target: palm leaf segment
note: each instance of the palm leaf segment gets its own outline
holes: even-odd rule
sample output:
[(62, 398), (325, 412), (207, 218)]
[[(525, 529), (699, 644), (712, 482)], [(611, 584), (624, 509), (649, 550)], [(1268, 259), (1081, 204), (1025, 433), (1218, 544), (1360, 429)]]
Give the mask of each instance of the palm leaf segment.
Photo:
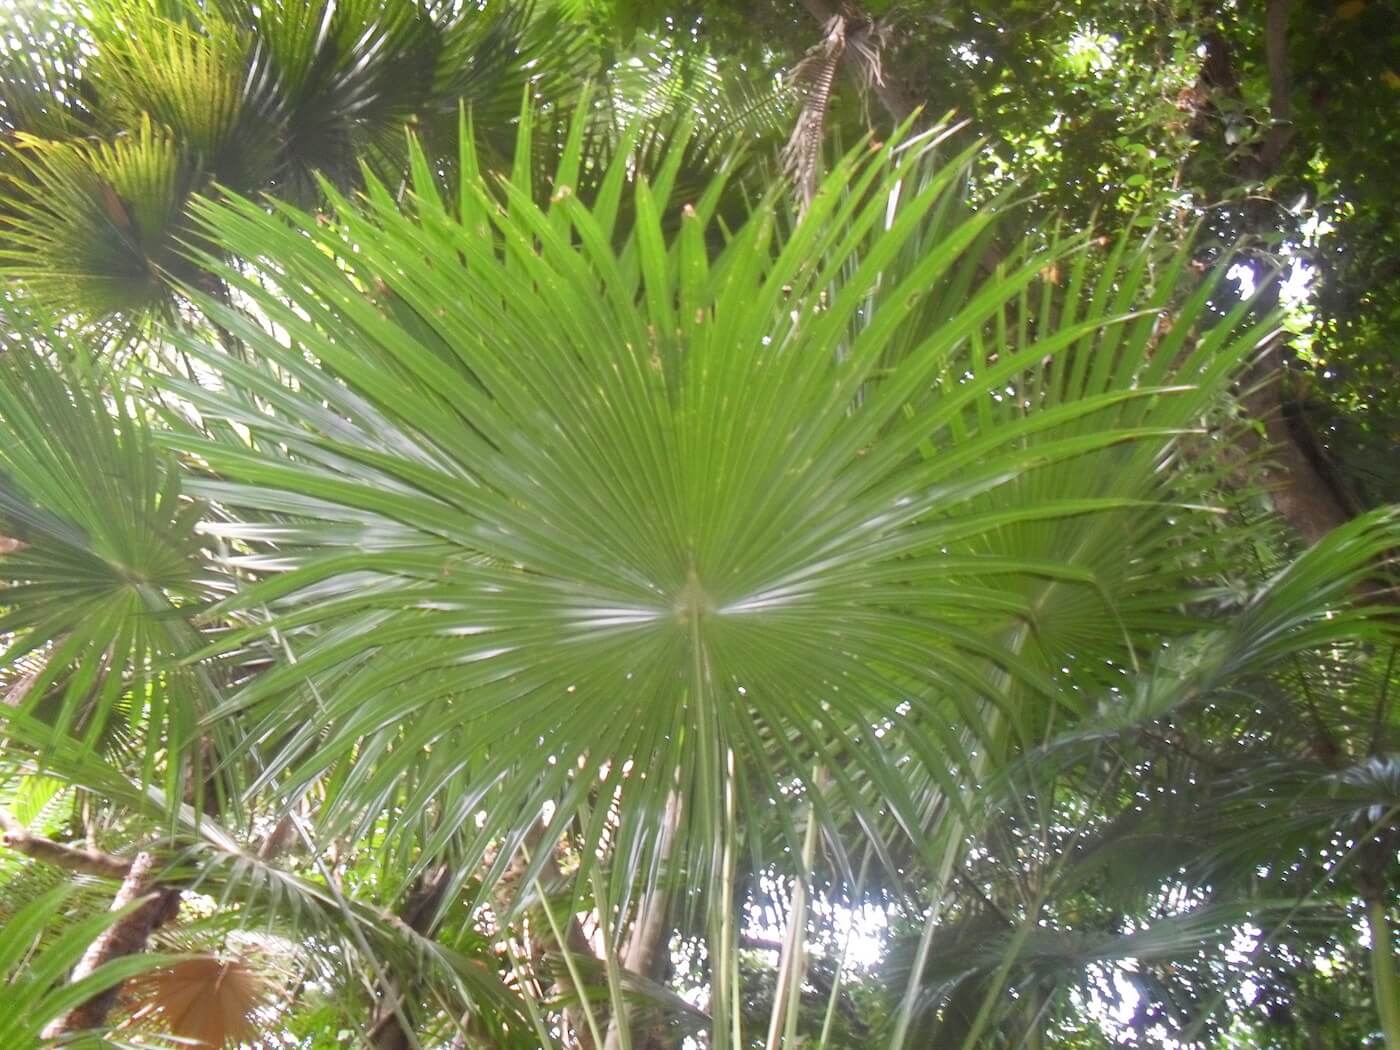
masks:
[[(889, 148), (845, 162), (789, 237), (769, 200), (731, 237), (711, 225), (721, 183), (681, 210), (675, 234), (664, 233), (674, 167), (627, 187), (627, 157), (616, 160), (591, 207), (572, 195), (578, 148), (566, 149), (548, 207), (534, 205), (527, 172), (499, 187), (480, 177), (467, 148), (458, 201), (444, 205), (423, 155), (416, 155), (417, 215), (404, 215), (373, 182), (364, 206), (335, 198), (336, 223), (243, 202), (199, 207), (211, 236), (261, 266), (260, 281), (222, 271), (255, 304), (270, 328), (207, 304), (261, 362), (243, 366), (190, 342), (223, 373), (220, 390), (173, 383), (205, 419), (235, 423), (247, 441), (174, 437), (217, 476), (195, 487), (250, 522), (219, 527), (250, 552), (243, 565), (279, 571), (226, 606), (261, 621), (268, 611), (295, 659), (246, 687), (226, 709), (268, 742), (263, 781), (296, 793), (324, 779), (326, 831), (346, 830), (391, 811), (390, 846), (429, 859), (477, 825), (461, 870), (472, 868), (494, 836), (517, 842), (546, 801), (555, 805), (554, 834), (576, 818), (596, 846), (616, 815), (614, 876), (625, 881), (644, 868), (669, 793), (682, 792), (691, 877), (717, 878), (730, 869), (736, 822), (783, 799), (819, 765), (870, 830), (881, 823), (859, 783), (873, 783), (906, 831), (919, 825), (900, 771), (911, 755), (953, 789), (962, 758), (946, 729), (951, 696), (973, 720), (1022, 668), (1004, 638), (1028, 613), (1004, 585), (1008, 576), (1047, 576), (1085, 585), (1085, 573), (987, 552), (1005, 528), (1130, 506), (1139, 496), (1039, 492), (1007, 506), (988, 496), (1046, 466), (1080, 460), (1097, 488), (1103, 450), (1135, 438), (1160, 445), (1213, 395), (1251, 341), (1228, 322), (1188, 345), (1206, 296), (1191, 298), (1158, 346), (1156, 316), (1126, 317), (1116, 302), (1086, 296), (1077, 319), (985, 348), (1059, 249), (1025, 258), (1009, 275), (981, 281), (972, 248), (997, 209), (963, 217), (954, 209), (958, 164), (917, 179), (919, 150)], [(1101, 363), (1004, 426), (986, 407), (993, 391), (1098, 348), (1126, 367)], [(1185, 395), (1139, 382), (1167, 360), (1192, 381)], [(630, 230), (613, 226), (625, 190), (637, 215)], [(933, 229), (916, 257), (899, 266), (901, 248)], [(1149, 478), (1160, 451), (1141, 457)]]
[[(1383, 728), (1375, 711), (1348, 713), (1346, 704), (1390, 689), (1395, 628), (1386, 607), (1357, 601), (1357, 586), (1381, 572), (1400, 535), (1400, 517), (1387, 507), (1343, 525), (1268, 580), (1220, 627), (1174, 640), (1156, 661), (1042, 747), (1027, 751), (982, 788), (980, 802), (1010, 822), (1061, 782), (1077, 784), (1070, 806), (1095, 797), (1094, 827), (1072, 831), (1077, 815), (1058, 818), (1061, 845), (1041, 853), (1035, 840), (1022, 840), (1020, 853), (999, 852), (1016, 834), (979, 836), (983, 847), (964, 871), (966, 885), (989, 888), (961, 898), (936, 934), (921, 977), (921, 1015), (930, 1025), (942, 1009), (940, 1035), (968, 1019), (984, 994), (997, 1001), (1000, 984), (989, 992), (979, 984), (997, 972), (1024, 989), (1080, 985), (1084, 995), (1092, 994), (1093, 968), (1108, 959), (1186, 960), (1251, 920), (1278, 935), (1283, 922), (1311, 937), (1355, 917), (1326, 909), (1327, 897), (1349, 895), (1337, 872), (1324, 888), (1295, 858), (1316, 854), (1324, 865), (1334, 837), (1369, 835), (1385, 824), (1400, 798), (1394, 758), (1378, 754), (1332, 770), (1310, 759), (1297, 740), (1315, 735), (1317, 725), (1277, 681), (1305, 670), (1334, 685), (1325, 710), (1365, 746)], [(1190, 972), (1139, 966), (1145, 1000), (1177, 1002), (1182, 1027), (1199, 1014), (1202, 1006), (1175, 985)], [(1249, 978), (1258, 963), (1210, 956), (1222, 988)], [(892, 973), (909, 974), (916, 936), (910, 932), (892, 947)], [(1150, 925), (1124, 932), (1107, 919), (1127, 912), (1155, 916)], [(1027, 881), (1045, 895), (1021, 913), (1010, 903), (995, 911), (988, 900), (1025, 903)], [(1129, 777), (1120, 780), (1124, 755), (1131, 756)], [(1334, 690), (1343, 672), (1351, 674), (1345, 689)]]
[(175, 140), (145, 119), (134, 134), (109, 143), (90, 141), (52, 141), (25, 135), (17, 135), (12, 155), (22, 170), (4, 185), (8, 213), (0, 221), (5, 227), (0, 263), (45, 304), (79, 308), (87, 316), (104, 317), (162, 300), (172, 279), (191, 276), (170, 233), (177, 227), (199, 172)]
[(22, 132), (58, 138), (83, 125), (88, 117), (80, 72), (82, 42), (72, 31), (72, 14), (60, 0), (15, 0), (0, 11), (0, 119), (0, 129), (7, 133)]

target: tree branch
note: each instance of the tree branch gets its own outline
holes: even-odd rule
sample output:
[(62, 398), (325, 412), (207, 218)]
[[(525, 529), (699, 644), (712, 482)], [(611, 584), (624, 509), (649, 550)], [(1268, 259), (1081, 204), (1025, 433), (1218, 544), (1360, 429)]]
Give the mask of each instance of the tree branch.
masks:
[(33, 834), (7, 811), (0, 807), (0, 843), (36, 860), (44, 862), (76, 874), (85, 874), (121, 880), (127, 879), (132, 869), (132, 861), (98, 850), (76, 848)]
[[(93, 941), (71, 974), (70, 981), (75, 983), (87, 977), (107, 962), (145, 951), (151, 933), (173, 917), (179, 906), (180, 891), (171, 887), (162, 887), (155, 881), (156, 861), (150, 852), (142, 852), (132, 861), (129, 871), (113, 901), (111, 910), (119, 911), (138, 901), (139, 905), (114, 923)], [(47, 1026), (42, 1034), (45, 1039), (52, 1039), (101, 1026), (117, 999), (122, 985), (118, 984), (83, 1002)]]

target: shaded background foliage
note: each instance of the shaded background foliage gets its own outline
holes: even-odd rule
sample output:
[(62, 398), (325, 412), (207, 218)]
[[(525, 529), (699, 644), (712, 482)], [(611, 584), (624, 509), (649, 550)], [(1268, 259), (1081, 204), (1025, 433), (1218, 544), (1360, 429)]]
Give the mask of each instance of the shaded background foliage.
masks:
[[(1038, 196), (1026, 219), (1032, 229), (1056, 215), (1073, 227), (1114, 231), (1127, 222), (1185, 230), (1203, 222), (1202, 262), (1242, 247), (1259, 279), (1276, 267), (1304, 267), (1313, 281), (1291, 347), (1297, 421), (1312, 436), (1346, 497), (1370, 507), (1397, 499), (1395, 427), (1397, 365), (1393, 336), (1400, 285), (1393, 166), (1400, 152), (1399, 8), (1392, 2), (1218, 4), (1168, 1), (1136, 4), (996, 0), (985, 4), (871, 3), (857, 9), (884, 22), (883, 70), (897, 99), (892, 107), (842, 81), (836, 106), (837, 126), (883, 125), (903, 106), (920, 105), (932, 116), (951, 111), (970, 120), (966, 134), (988, 141), (975, 180), (992, 186), (1018, 178)], [(818, 35), (816, 18), (840, 10), (841, 4), (790, 0), (769, 4), (600, 3), (592, 7), (623, 38), (639, 29), (697, 39), (753, 69), (792, 69)], [(1281, 54), (1271, 57), (1267, 38), (1271, 18), (1283, 26)], [(1275, 94), (1270, 75), (1282, 77), (1282, 93)]]

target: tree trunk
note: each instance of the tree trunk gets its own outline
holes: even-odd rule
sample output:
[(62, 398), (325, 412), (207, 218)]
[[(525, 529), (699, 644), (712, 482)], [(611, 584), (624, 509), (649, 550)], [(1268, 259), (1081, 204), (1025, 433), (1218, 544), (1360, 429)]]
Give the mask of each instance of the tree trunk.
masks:
[[(1355, 509), (1325, 463), (1300, 414), (1295, 410), (1288, 387), (1283, 343), (1277, 341), (1260, 356), (1245, 383), (1243, 406), (1264, 427), (1269, 463), (1264, 478), (1276, 511), (1309, 546), (1354, 516)], [(1239, 159), (1240, 177), (1262, 180), (1276, 174), (1291, 144), (1294, 130), (1288, 55), (1288, 23), (1293, 0), (1268, 0), (1265, 12), (1265, 65), (1268, 79), (1270, 124), (1256, 151)], [(1216, 92), (1239, 98), (1240, 87), (1226, 43), (1218, 35), (1208, 36), (1200, 87), (1204, 97)], [(1276, 284), (1261, 297), (1260, 310), (1267, 312), (1277, 300)], [(1259, 208), (1257, 223), (1266, 227), (1273, 222), (1272, 205)]]
[(1249, 414), (1263, 425), (1268, 446), (1265, 482), (1275, 509), (1310, 546), (1353, 516), (1323, 465), (1311, 455), (1290, 421), (1281, 346), (1276, 344), (1260, 357), (1249, 379), (1242, 402)]
[[(534, 914), (521, 927), (524, 952), (530, 972), (538, 983), (542, 994), (552, 999), (582, 998), (585, 990), (575, 988), (567, 966), (561, 966), (550, 981), (545, 962), (553, 947), (564, 947), (577, 958), (595, 959), (594, 950), (575, 915), (563, 916), (561, 933), (565, 946), (557, 946), (548, 921)], [(543, 821), (535, 821), (522, 844), (522, 850), (512, 860), (493, 890), (494, 907), (498, 917), (511, 915), (520, 897), (529, 895), (530, 887), (521, 884), (533, 856), (542, 848), (547, 827)], [(566, 1005), (559, 1009), (563, 1022), (565, 1044), (580, 1050), (598, 1050), (586, 1010), (582, 1006)], [(564, 878), (555, 854), (551, 853), (544, 862), (537, 879), (541, 894)]]
[[(85, 978), (107, 962), (144, 951), (153, 931), (173, 917), (179, 907), (180, 891), (171, 887), (162, 887), (155, 881), (156, 861), (152, 854), (143, 852), (136, 856), (113, 901), (112, 910), (118, 911), (138, 901), (143, 902), (103, 932), (90, 946), (71, 974), (71, 981), (75, 982)], [(99, 993), (47, 1026), (42, 1034), (45, 1039), (54, 1039), (103, 1025), (120, 992), (119, 985)]]
[[(406, 981), (388, 977), (379, 990), (379, 998), (372, 1013), (368, 1033), (368, 1044), (375, 1050), (413, 1050), (417, 1045), (414, 1033), (405, 1027), (404, 1020), (412, 1024), (411, 996), (404, 993), (414, 984), (410, 975)], [(400, 916), (409, 929), (428, 937), (436, 923), (438, 911), (451, 878), (450, 868), (444, 864), (436, 867), (419, 878), (400, 912)]]
[[(858, 53), (850, 53), (845, 56), (847, 67), (860, 82), (867, 83), (893, 121), (899, 124), (914, 113), (920, 103), (901, 86), (894, 75), (886, 75), (882, 69), (879, 76), (870, 76), (871, 71), (861, 65), (862, 59)], [(801, 0), (803, 6), (821, 26), (825, 27), (838, 14), (854, 24), (875, 25), (874, 20), (854, 0), (845, 0), (837, 6), (825, 0)]]

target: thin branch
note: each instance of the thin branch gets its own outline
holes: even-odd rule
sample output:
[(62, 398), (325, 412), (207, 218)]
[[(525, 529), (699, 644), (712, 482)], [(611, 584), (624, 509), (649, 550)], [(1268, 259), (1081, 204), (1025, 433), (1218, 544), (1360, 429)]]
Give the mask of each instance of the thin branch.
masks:
[(7, 811), (0, 807), (0, 843), (25, 855), (76, 874), (85, 874), (121, 880), (125, 880), (131, 873), (132, 861), (101, 851), (89, 848), (81, 849), (60, 843), (46, 837), (33, 834)]

